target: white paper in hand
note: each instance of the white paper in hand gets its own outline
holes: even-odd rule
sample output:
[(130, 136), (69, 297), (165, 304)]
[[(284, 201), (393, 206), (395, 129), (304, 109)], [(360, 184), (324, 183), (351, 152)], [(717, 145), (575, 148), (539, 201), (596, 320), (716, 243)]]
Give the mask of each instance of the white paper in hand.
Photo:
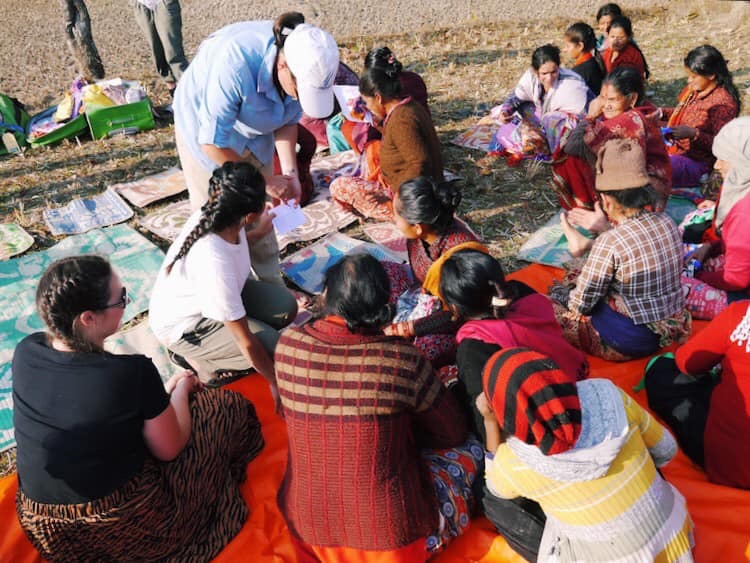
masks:
[(288, 202), (282, 203), (269, 211), (273, 215), (272, 222), (277, 235), (283, 235), (304, 224), (308, 221), (306, 216), (300, 207), (294, 200), (289, 200)]

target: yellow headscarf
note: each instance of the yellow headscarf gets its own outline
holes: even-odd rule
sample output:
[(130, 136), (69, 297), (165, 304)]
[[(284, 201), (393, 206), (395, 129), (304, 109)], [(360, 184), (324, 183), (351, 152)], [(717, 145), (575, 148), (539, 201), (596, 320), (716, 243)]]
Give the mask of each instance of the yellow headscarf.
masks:
[(439, 298), (443, 304), (444, 309), (448, 310), (439, 289), (440, 282), (440, 278), (442, 267), (446, 260), (456, 252), (463, 250), (475, 250), (489, 254), (489, 249), (484, 245), (475, 241), (469, 241), (453, 247), (442, 254), (430, 267), (427, 272), (422, 288), (427, 292)]

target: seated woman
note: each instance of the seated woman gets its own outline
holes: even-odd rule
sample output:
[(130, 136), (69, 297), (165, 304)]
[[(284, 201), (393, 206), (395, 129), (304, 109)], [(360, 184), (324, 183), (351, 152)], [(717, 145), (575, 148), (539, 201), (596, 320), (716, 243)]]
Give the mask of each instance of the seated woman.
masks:
[(597, 163), (596, 188), (600, 195), (603, 210), (615, 226), (601, 234), (595, 241), (579, 275), (572, 275), (565, 285), (553, 287), (555, 313), (566, 339), (577, 348), (608, 360), (619, 361), (651, 355), (661, 347), (683, 339), (690, 331), (690, 315), (685, 309), (680, 278), (683, 258), (681, 237), (675, 223), (666, 214), (647, 211), (647, 207), (653, 204), (653, 196), (645, 166), (645, 156), (639, 144), (632, 140), (618, 139), (608, 141), (600, 153)]
[(601, 35), (597, 37), (597, 42), (596, 46), (598, 51), (602, 51), (608, 48), (609, 46), (607, 38), (608, 29), (614, 18), (623, 15), (621, 8), (616, 3), (608, 3), (599, 7), (596, 14), (596, 18), (597, 28), (601, 34)]
[(578, 120), (585, 112), (590, 99), (594, 97), (581, 77), (573, 71), (560, 67), (560, 50), (553, 45), (547, 44), (536, 49), (532, 54), (531, 67), (523, 74), (514, 91), (502, 104), (494, 108), (489, 115), (501, 124), (490, 146), (491, 150), (526, 156), (556, 156), (569, 133), (575, 126)]
[(627, 66), (635, 68), (643, 79), (647, 80), (650, 75), (649, 67), (641, 50), (634, 40), (631, 20), (623, 15), (613, 18), (607, 31), (608, 48), (602, 51), (602, 58), (607, 74), (618, 67)]
[(667, 149), (670, 155), (673, 172), (673, 185), (677, 187), (694, 187), (699, 185), (701, 177), (710, 171), (714, 161), (711, 148), (714, 137), (728, 122), (738, 116), (740, 108), (740, 99), (723, 55), (714, 46), (704, 45), (690, 51), (684, 59), (685, 68), (688, 78), (688, 84), (678, 96), (678, 106), (674, 108), (662, 108), (662, 115), (667, 127), (672, 131), (666, 136), (670, 143)]
[[(471, 490), (483, 453), (478, 441), (468, 440), (465, 417), (455, 399), (441, 384), (428, 361), (408, 342), (383, 335), (382, 328), (391, 321), (388, 277), (382, 265), (371, 255), (348, 255), (326, 272), (322, 300), (324, 317), (304, 326), (287, 329), (280, 338), (275, 357), (283, 411), (289, 439), (289, 455), (286, 473), (279, 494), (279, 507), (288, 524), (299, 561), (389, 561), (408, 562), (423, 561), (466, 528), (473, 499)], [(421, 448), (453, 448), (443, 452), (433, 450), (420, 454)]]
[(604, 71), (604, 66), (596, 47), (596, 38), (593, 30), (588, 24), (581, 22), (576, 22), (565, 31), (563, 51), (575, 62), (571, 70), (583, 78), (590, 91), (596, 96), (600, 94)]
[(571, 346), (564, 338), (549, 298), (538, 293), (520, 281), (506, 281), (500, 262), (488, 254), (473, 250), (460, 250), (448, 258), (443, 265), (440, 280), (440, 293), (453, 314), (464, 322), (456, 335), (458, 372), (468, 400), (467, 412), (473, 412), (476, 431), (483, 440), (485, 436), (482, 415), (475, 409), (475, 400), (482, 391), (482, 371), (488, 358), (501, 348), (528, 347), (554, 359), (571, 381), (586, 378), (589, 366), (585, 355)]
[(508, 348), (493, 354), (483, 373), (484, 392), (478, 403), (494, 433), (487, 436), (486, 485), (491, 495), (507, 500), (520, 496), (538, 501), (547, 516), (539, 554), (554, 554), (553, 560), (559, 562), (588, 561), (692, 561), (693, 526), (684, 497), (657, 472), (657, 468), (665, 465), (677, 454), (677, 443), (665, 429), (623, 391), (607, 379), (589, 379), (575, 383), (548, 357), (525, 348)]
[[(402, 96), (411, 98), (423, 106), (429, 115), (431, 114), (428, 102), (428, 94), (426, 84), (420, 75), (414, 72), (404, 71), (402, 66), (388, 47), (377, 47), (368, 52), (364, 61), (364, 70), (388, 64), (393, 64), (399, 69), (397, 74), (401, 87)], [(380, 147), (378, 141), (382, 138), (381, 131), (371, 123), (360, 123), (345, 120), (341, 126), (341, 132), (348, 144), (347, 148), (351, 148), (359, 154), (366, 152), (370, 161), (376, 161), (376, 157)]]
[(237, 393), (220, 390), (200, 391), (200, 384), (192, 372), (178, 373), (164, 385), (154, 364), (145, 355), (113, 355), (103, 350), (104, 339), (118, 331), (128, 299), (126, 289), (105, 258), (84, 255), (66, 258), (53, 263), (42, 276), (36, 294), (37, 310), (48, 332), (32, 334), (17, 345), (13, 360), (13, 400), (19, 486), (16, 501), (18, 518), (30, 541), (44, 559), (56, 561), (211, 560), (239, 531), (249, 513), (238, 488), (246, 474), (246, 465), (262, 450), (264, 442), (253, 405)]
[(381, 147), (371, 159), (369, 155), (359, 177), (338, 177), (331, 184), (330, 189), (333, 199), (367, 217), (390, 222), (393, 218), (392, 191), (406, 181), (419, 176), (427, 176), (439, 181), (443, 181), (443, 162), (438, 138), (431, 117), (425, 108), (411, 97), (404, 95), (399, 77), (402, 65), (391, 56), (366, 69), (360, 78), (359, 91), (382, 133)]
[[(455, 363), (455, 334), (458, 327), (450, 312), (444, 309), (439, 297), (440, 268), (446, 257), (463, 248), (472, 248), (487, 252), (486, 248), (466, 225), (456, 219), (454, 214), (461, 200), (461, 192), (455, 182), (437, 183), (426, 177), (419, 177), (401, 185), (394, 200), (394, 223), (406, 237), (410, 271), (404, 274), (402, 266), (391, 263), (385, 264), (390, 277), (392, 299), (399, 297), (398, 322), (386, 327), (384, 333), (414, 339), (414, 344), (437, 369)], [(440, 370), (440, 375), (446, 385), (454, 380), (455, 370)], [(414, 279), (416, 286), (410, 282)]]
[[(657, 108), (645, 98), (642, 77), (631, 67), (622, 67), (614, 70), (605, 77), (600, 96), (591, 102), (587, 116), (571, 134), (565, 147), (566, 157), (553, 164), (551, 184), (558, 196), (562, 207), (567, 210), (580, 207), (591, 211), (598, 199), (594, 189), (595, 182), (594, 167), (596, 156), (607, 141), (614, 139), (632, 139), (637, 141), (646, 152), (646, 164), (651, 186), (659, 193), (656, 210), (664, 210), (671, 188), (671, 167), (660, 131)], [(569, 216), (573, 223), (590, 229), (598, 216), (577, 211)]]
[[(149, 319), (151, 327), (158, 340), (172, 351), (178, 360), (195, 369), (203, 381), (213, 385), (221, 385), (248, 373), (253, 368), (269, 381), (273, 395), (277, 399), (272, 357), (279, 330), (289, 324), (296, 315), (296, 300), (285, 287), (255, 280), (251, 276), (251, 264), (247, 248), (249, 242), (263, 236), (272, 229), (270, 216), (265, 211), (265, 182), (261, 173), (250, 164), (228, 162), (215, 170), (211, 178), (207, 203), (187, 220), (181, 232), (169, 249), (155, 285), (150, 302)], [(245, 225), (255, 222), (258, 226), (246, 231)]]
[[(750, 429), (750, 314), (750, 303), (746, 301), (732, 304), (715, 318), (708, 326), (677, 350), (673, 358), (662, 356), (648, 364), (645, 381), (649, 407), (665, 421), (675, 434), (680, 445), (691, 460), (704, 467), (710, 481), (727, 486), (750, 489), (750, 445), (746, 438)], [(714, 368), (721, 363), (720, 375)]]
[(720, 130), (713, 140), (713, 153), (717, 159), (714, 166), (721, 174), (724, 180), (713, 222), (713, 229), (720, 236), (719, 240), (704, 243), (689, 257), (699, 260), (702, 266), (693, 279), (683, 278), (683, 285), (689, 287), (685, 303), (694, 318), (712, 319), (727, 307), (733, 301), (750, 298), (750, 223), (747, 219), (750, 215), (750, 117), (746, 116), (732, 120)]

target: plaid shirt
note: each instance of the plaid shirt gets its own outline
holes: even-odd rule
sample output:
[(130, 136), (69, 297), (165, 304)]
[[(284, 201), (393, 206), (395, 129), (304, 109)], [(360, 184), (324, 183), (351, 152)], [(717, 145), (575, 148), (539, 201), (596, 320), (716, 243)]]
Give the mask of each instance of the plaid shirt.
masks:
[(646, 324), (669, 318), (678, 313), (685, 307), (680, 280), (683, 259), (681, 237), (675, 224), (667, 214), (645, 212), (628, 219), (614, 228), (601, 234), (596, 240), (574, 288), (570, 294), (569, 310), (581, 314), (589, 314), (600, 300), (611, 293), (621, 294), (634, 324)]

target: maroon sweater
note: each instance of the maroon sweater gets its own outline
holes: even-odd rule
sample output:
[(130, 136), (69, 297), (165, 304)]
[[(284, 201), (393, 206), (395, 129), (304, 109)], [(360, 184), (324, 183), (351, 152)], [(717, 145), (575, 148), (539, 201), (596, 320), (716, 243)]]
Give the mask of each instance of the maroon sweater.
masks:
[(353, 334), (334, 320), (320, 320), (299, 328), (287, 329), (282, 335), (275, 350), (275, 366), (289, 441), (289, 456), (286, 473), (279, 494), (279, 505), (293, 535), (310, 545), (368, 550), (390, 550), (403, 547), (431, 533), (438, 526), (438, 506), (431, 479), (420, 460), (419, 449), (423, 447), (446, 448), (458, 445), (466, 439), (467, 429), (464, 415), (456, 401), (441, 384), (429, 363), (412, 345), (402, 339), (373, 335)]

